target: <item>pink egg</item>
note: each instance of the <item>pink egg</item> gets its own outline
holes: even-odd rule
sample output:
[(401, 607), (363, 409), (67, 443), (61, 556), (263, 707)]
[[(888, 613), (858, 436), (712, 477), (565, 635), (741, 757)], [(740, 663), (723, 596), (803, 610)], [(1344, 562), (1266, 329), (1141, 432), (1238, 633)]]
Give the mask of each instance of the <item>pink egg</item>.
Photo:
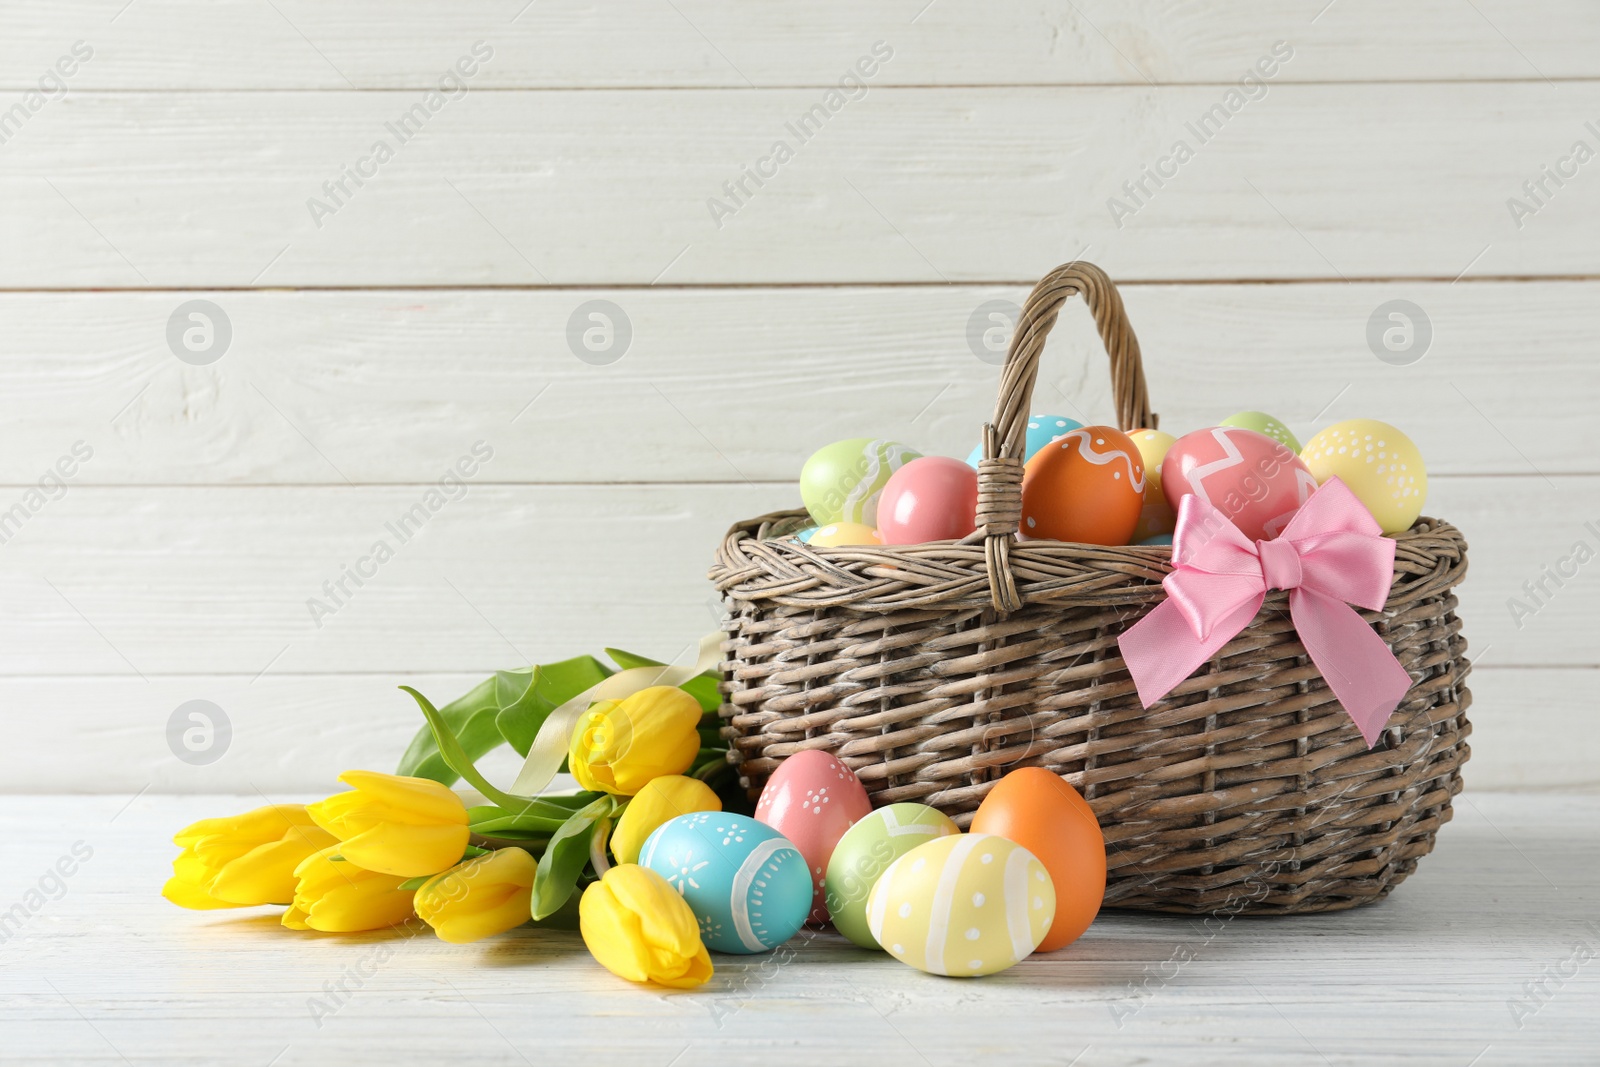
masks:
[(878, 505), (878, 528), (886, 544), (912, 544), (965, 537), (975, 529), (978, 492), (976, 471), (964, 462), (947, 457), (917, 458), (896, 470), (882, 490)]
[(1161, 465), (1161, 485), (1167, 499), (1176, 512), (1184, 495), (1192, 493), (1211, 503), (1252, 540), (1274, 539), (1318, 485), (1304, 462), (1283, 444), (1261, 433), (1241, 428), (1217, 427), (1188, 433), (1171, 445)]
[(825, 903), (824, 876), (834, 849), (846, 831), (872, 810), (866, 791), (853, 771), (832, 755), (819, 750), (806, 750), (785, 759), (764, 786), (755, 810), (755, 818), (781, 833), (802, 853), (811, 872), (814, 890), (813, 908), (809, 921), (820, 926), (830, 919)]

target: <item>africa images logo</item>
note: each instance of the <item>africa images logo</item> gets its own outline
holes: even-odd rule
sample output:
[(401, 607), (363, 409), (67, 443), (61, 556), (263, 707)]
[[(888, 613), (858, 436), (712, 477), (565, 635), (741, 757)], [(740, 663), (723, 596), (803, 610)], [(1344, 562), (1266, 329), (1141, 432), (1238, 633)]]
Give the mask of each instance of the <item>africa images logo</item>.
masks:
[(1265, 99), (1269, 92), (1269, 81), (1296, 55), (1291, 43), (1281, 40), (1273, 44), (1269, 54), (1261, 56), (1221, 98), (1193, 120), (1184, 122), (1184, 129), (1195, 140), (1192, 145), (1187, 137), (1177, 137), (1167, 153), (1141, 168), (1137, 175), (1123, 183), (1122, 191), (1128, 199), (1110, 196), (1106, 204), (1111, 220), (1120, 231), (1126, 219), (1135, 215), (1151, 201), (1159, 190), (1181, 173), (1181, 168), (1195, 158), (1199, 149), (1221, 134), (1228, 122), (1254, 101)]
[(321, 229), (325, 218), (337, 214), (366, 183), (380, 175), (380, 168), (396, 157), (399, 148), (418, 136), (428, 121), (451, 101), (466, 96), (469, 91), (467, 80), (478, 74), (482, 65), (492, 59), (495, 50), (486, 42), (479, 40), (471, 46), (470, 55), (463, 55), (437, 78), (436, 89), (431, 89), (395, 119), (384, 123), (384, 128), (393, 139), (382, 137), (373, 142), (368, 151), (351, 165), (343, 166), (337, 176), (324, 182), (322, 188), (323, 197), (308, 197), (306, 204), (311, 220), (317, 229)]
[(769, 181), (777, 177), (781, 168), (793, 160), (801, 149), (821, 132), (829, 119), (843, 110), (848, 101), (864, 99), (868, 92), (867, 79), (873, 77), (894, 55), (894, 48), (881, 39), (871, 46), (871, 54), (861, 56), (854, 65), (841, 76), (836, 87), (828, 89), (820, 100), (783, 127), (789, 137), (778, 138), (770, 146), (768, 152), (743, 168), (737, 177), (723, 183), (722, 191), (726, 199), (711, 197), (706, 201), (711, 220), (719, 230)]

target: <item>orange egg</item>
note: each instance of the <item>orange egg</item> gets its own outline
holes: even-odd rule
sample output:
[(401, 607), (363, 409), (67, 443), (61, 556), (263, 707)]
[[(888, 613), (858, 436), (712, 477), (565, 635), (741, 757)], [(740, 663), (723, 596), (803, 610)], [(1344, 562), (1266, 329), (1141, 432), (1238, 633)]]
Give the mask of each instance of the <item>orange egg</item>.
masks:
[(1050, 875), (1056, 892), (1056, 917), (1037, 951), (1049, 951), (1069, 945), (1086, 930), (1099, 911), (1105, 891), (1107, 868), (1103, 833), (1090, 806), (1070, 784), (1045, 768), (1031, 767), (1011, 771), (992, 787), (973, 818), (970, 831), (997, 835), (1022, 846), (1040, 860)]
[(1025, 466), (1022, 488), (1022, 535), (1030, 539), (1046, 539), (1104, 545), (1127, 545), (1140, 519), (1146, 486), (1144, 463), (1137, 445), (1124, 433), (1109, 426), (1091, 426), (1073, 430), (1042, 448)]

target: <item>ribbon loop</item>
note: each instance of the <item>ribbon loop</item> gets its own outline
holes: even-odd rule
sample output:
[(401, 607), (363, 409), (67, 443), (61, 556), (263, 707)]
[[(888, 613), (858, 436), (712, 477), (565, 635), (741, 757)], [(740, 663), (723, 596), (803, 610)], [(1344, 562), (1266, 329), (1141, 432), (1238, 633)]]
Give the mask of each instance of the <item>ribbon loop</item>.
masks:
[(1119, 638), (1119, 646), (1145, 708), (1163, 698), (1251, 623), (1270, 589), (1289, 590), (1290, 618), (1311, 659), (1370, 747), (1411, 685), (1411, 678), (1382, 639), (1350, 605), (1381, 610), (1392, 584), (1395, 546), (1348, 487), (1335, 477), (1317, 488), (1276, 539), (1249, 542), (1216, 507), (1194, 495), (1184, 497), (1174, 538), (1174, 570), (1162, 581), (1169, 597)]

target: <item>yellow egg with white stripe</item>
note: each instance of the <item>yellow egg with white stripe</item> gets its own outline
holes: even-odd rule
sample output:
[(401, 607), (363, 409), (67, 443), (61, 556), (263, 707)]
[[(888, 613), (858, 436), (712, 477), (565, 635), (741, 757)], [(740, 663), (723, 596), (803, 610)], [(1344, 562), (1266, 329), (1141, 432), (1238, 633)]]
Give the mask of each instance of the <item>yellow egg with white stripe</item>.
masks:
[(1031, 954), (1046, 935), (1054, 919), (1056, 899), (1053, 883), (1043, 864), (1032, 853), (1009, 840), (990, 834), (968, 833), (935, 839), (910, 851), (890, 865), (872, 889), (866, 914), (871, 932), (891, 955), (907, 964), (930, 973), (955, 976), (979, 976), (1004, 970)]

